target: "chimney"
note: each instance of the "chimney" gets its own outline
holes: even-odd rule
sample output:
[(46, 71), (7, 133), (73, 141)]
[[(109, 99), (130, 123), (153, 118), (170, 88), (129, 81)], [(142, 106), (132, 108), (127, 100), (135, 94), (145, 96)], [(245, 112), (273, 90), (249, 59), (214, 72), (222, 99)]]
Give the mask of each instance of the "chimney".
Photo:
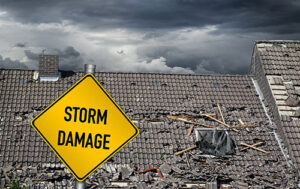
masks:
[(84, 67), (85, 74), (90, 73), (95, 74), (96, 66), (97, 65), (89, 64), (85, 64)]
[(58, 81), (60, 78), (60, 72), (58, 72), (59, 64), (59, 59), (58, 55), (46, 55), (42, 54), (38, 57), (40, 58), (39, 63), (39, 80), (42, 81)]

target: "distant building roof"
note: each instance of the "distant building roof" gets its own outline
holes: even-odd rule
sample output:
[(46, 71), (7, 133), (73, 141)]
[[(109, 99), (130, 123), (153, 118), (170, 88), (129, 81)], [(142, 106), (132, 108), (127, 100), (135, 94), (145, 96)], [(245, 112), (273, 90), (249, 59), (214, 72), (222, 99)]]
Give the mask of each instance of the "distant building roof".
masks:
[(251, 73), (255, 75), (259, 83), (264, 95), (266, 104), (269, 108), (272, 116), (283, 138), (293, 161), (298, 168), (300, 168), (300, 128), (298, 127), (300, 124), (299, 114), (300, 108), (300, 41), (258, 41), (255, 45), (252, 58)]

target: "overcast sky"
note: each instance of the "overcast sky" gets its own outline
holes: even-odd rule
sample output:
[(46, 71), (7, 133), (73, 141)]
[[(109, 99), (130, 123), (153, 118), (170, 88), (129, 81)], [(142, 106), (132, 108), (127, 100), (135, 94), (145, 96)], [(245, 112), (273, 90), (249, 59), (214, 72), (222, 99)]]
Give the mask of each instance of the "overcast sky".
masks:
[(300, 0), (294, 0), (159, 0), (69, 0), (28, 0), (24, 1), (16, 0), (0, 0), (0, 67), (7, 68), (38, 69), (38, 55), (45, 49), (45, 54), (58, 54), (60, 58), (60, 69), (69, 70), (83, 70), (83, 63), (97, 64), (97, 71), (148, 72), (179, 73), (213, 74), (218, 73), (225, 74), (246, 74), (249, 68), (253, 46), (255, 40), (275, 39), (286, 40), (300, 40)]

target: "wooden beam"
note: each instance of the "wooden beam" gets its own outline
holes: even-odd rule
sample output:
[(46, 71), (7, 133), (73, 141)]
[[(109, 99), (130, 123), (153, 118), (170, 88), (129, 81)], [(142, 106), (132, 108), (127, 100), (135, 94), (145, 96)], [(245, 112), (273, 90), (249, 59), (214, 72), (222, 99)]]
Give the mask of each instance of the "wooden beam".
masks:
[(241, 120), (243, 119), (238, 119), (238, 120), (243, 127), (246, 128), (247, 131), (249, 132), (250, 131), (249, 128), (245, 127), (247, 125)]
[(216, 119), (217, 119), (217, 115), (214, 113), (201, 113), (200, 116), (203, 116), (208, 115), (215, 118)]
[(207, 117), (225, 126), (237, 132), (238, 132), (240, 131), (236, 129), (231, 127), (231, 126), (227, 124), (222, 122), (222, 121), (216, 119), (208, 115), (204, 115)]
[(172, 119), (181, 121), (192, 124), (206, 127), (211, 128), (218, 128), (214, 126), (201, 123), (193, 122), (195, 121), (190, 121), (185, 118), (176, 116), (166, 116), (170, 119)]
[(138, 171), (137, 173), (145, 173), (146, 172), (155, 170), (158, 174), (161, 179), (163, 179), (163, 176), (161, 172), (159, 167), (157, 166), (150, 168)]
[(248, 128), (251, 127), (249, 128), (254, 127), (258, 127), (261, 125), (249, 125), (241, 126), (243, 125), (239, 125), (235, 126), (232, 126), (232, 128)]
[[(265, 142), (259, 142), (257, 143), (256, 143), (250, 146), (257, 146), (263, 144)], [(242, 151), (249, 149), (251, 147), (245, 147), (241, 149), (239, 150)]]
[(224, 118), (219, 104), (217, 104), (219, 112), (221, 116), (223, 123), (227, 124), (226, 123)]
[(193, 145), (195, 146), (192, 146), (183, 150), (176, 152), (175, 155), (179, 155), (186, 152), (194, 149), (197, 148), (197, 145)]
[(189, 129), (188, 130), (187, 136), (190, 136), (193, 130), (194, 126), (195, 125), (191, 125)]
[(246, 146), (250, 148), (254, 148), (253, 149), (266, 153), (267, 154), (271, 153), (268, 151), (266, 151), (260, 148), (253, 146), (255, 145), (250, 145), (246, 143), (242, 142), (239, 144)]

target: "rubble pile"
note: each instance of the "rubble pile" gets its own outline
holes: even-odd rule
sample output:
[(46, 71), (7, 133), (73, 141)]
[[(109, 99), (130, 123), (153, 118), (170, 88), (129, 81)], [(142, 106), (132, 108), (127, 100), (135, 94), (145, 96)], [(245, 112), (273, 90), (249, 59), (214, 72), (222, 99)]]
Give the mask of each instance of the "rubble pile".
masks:
[(31, 187), (48, 188), (54, 188), (61, 187), (65, 188), (68, 187), (72, 188), (74, 185), (74, 179), (70, 172), (63, 166), (60, 168), (54, 167), (48, 166), (50, 167), (44, 166), (22, 166), (16, 165), (14, 166), (7, 166), (0, 169), (0, 173), (1, 177), (0, 182), (1, 183), (0, 188), (9, 188), (13, 182), (19, 182), (21, 187), (26, 187), (33, 188)]
[[(161, 155), (161, 160), (153, 167), (145, 167), (142, 169), (133, 159), (136, 155), (137, 151), (134, 149), (129, 150), (131, 160), (129, 164), (121, 164), (118, 160), (120, 152), (103, 166), (102, 166), (86, 179), (87, 188), (125, 187), (128, 188), (169, 188), (208, 187), (212, 184), (217, 184), (218, 187), (229, 188), (259, 188), (262, 186), (269, 188), (296, 188), (299, 182), (297, 170), (283, 158), (279, 149), (274, 149), (274, 140), (270, 133), (274, 132), (274, 126), (260, 117), (256, 117), (256, 112), (251, 109), (243, 107), (237, 108), (227, 108), (216, 105), (206, 113), (204, 106), (200, 111), (186, 112), (172, 112), (171, 115), (161, 114), (150, 114), (141, 119), (136, 119), (134, 114), (130, 115), (140, 129), (140, 136), (139, 142), (150, 143), (157, 139), (152, 137), (156, 137), (171, 136), (172, 140), (168, 140), (162, 145), (167, 153)], [(21, 186), (26, 186), (40, 188), (73, 188), (75, 185), (75, 180), (71, 173), (62, 165), (40, 164), (37, 166), (30, 166), (12, 165), (6, 166), (0, 169), (0, 188), (8, 188), (15, 181), (19, 182)], [(211, 129), (224, 130), (229, 133), (235, 143), (234, 147), (236, 152), (232, 155), (221, 155), (217, 156), (210, 154), (206, 154), (196, 145), (197, 141), (196, 133), (197, 129)], [(29, 122), (37, 113), (36, 109), (32, 112), (19, 113), (15, 115), (20, 124), (29, 124)], [(157, 148), (151, 144), (141, 145), (149, 150)], [(20, 139), (17, 132), (15, 137)], [(241, 118), (252, 118), (242, 120)]]
[[(253, 188), (262, 186), (272, 188), (297, 188), (298, 179), (296, 170), (279, 161), (275, 162), (269, 162), (256, 166), (244, 164), (238, 167), (231, 163), (235, 160), (241, 160), (243, 156), (235, 156), (223, 158), (211, 157), (206, 157), (198, 151), (193, 151), (189, 152), (189, 162), (190, 166), (187, 165), (185, 155), (181, 156), (174, 156), (173, 158), (167, 159), (165, 163), (159, 166), (163, 176), (162, 180), (155, 171), (150, 171), (145, 173), (139, 174), (136, 167), (119, 167), (113, 171), (106, 168), (100, 168), (96, 171), (86, 180), (87, 188), (103, 188), (117, 186), (115, 183), (120, 182), (127, 183), (126, 188), (173, 188), (186, 187), (186, 183), (191, 183), (198, 187), (198, 183), (204, 183), (215, 182), (219, 185), (228, 184), (232, 186), (238, 185), (250, 186)], [(8, 188), (13, 181), (18, 181), (23, 186), (41, 188), (73, 188), (75, 185), (75, 179), (65, 167), (57, 168), (53, 168), (45, 166), (25, 166), (21, 167), (17, 166), (8, 166), (0, 169), (1, 181), (1, 188)], [(262, 171), (266, 165), (272, 171)]]

